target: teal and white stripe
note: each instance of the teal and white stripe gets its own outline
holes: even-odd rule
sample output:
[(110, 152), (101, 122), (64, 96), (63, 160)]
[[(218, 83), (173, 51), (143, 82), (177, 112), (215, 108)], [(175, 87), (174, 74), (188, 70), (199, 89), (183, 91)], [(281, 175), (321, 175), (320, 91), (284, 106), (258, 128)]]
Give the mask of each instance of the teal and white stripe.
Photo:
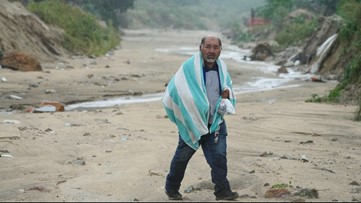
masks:
[[(170, 120), (176, 124), (179, 132), (185, 142), (194, 149), (197, 150), (199, 146), (198, 141), (202, 135), (208, 134), (208, 124), (209, 108), (203, 76), (203, 62), (200, 51), (184, 62), (177, 72), (169, 82), (162, 100), (163, 105)], [(229, 88), (230, 92), (230, 100), (234, 107), (236, 102), (232, 86), (232, 82), (227, 70), (226, 64), (219, 58), (217, 62), (219, 69), (221, 84), (221, 89)], [(224, 121), (220, 114), (216, 113), (212, 125), (210, 129), (210, 133), (217, 131), (219, 128), (219, 124)], [(221, 97), (220, 96), (216, 109), (217, 112)]]

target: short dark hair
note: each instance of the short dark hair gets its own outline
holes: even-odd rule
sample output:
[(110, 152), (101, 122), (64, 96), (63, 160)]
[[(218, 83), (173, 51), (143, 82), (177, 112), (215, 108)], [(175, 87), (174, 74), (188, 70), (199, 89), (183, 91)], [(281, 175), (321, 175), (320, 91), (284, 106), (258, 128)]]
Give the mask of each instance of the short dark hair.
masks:
[[(204, 44), (206, 39), (211, 36), (204, 36), (201, 40), (201, 44), (199, 45), (203, 45)], [(221, 39), (218, 37), (217, 37), (213, 36), (218, 39), (219, 43), (220, 48), (222, 45)]]

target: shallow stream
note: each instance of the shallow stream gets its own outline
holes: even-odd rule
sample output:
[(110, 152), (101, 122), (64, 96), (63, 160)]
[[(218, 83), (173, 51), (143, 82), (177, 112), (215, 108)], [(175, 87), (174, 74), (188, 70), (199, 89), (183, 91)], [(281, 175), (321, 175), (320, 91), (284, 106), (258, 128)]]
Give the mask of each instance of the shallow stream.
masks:
[[(240, 63), (240, 67), (250, 67), (241, 65), (246, 63), (251, 64), (255, 64), (260, 70), (265, 73), (269, 73), (273, 77), (254, 77), (251, 81), (241, 85), (237, 84), (234, 84), (234, 88), (235, 94), (239, 94), (249, 92), (264, 91), (273, 89), (278, 88), (288, 88), (297, 86), (299, 85), (287, 85), (287, 82), (297, 79), (306, 79), (311, 77), (310, 75), (291, 71), (290, 69), (288, 74), (281, 74), (277, 75), (276, 73), (279, 67), (269, 63), (256, 61), (252, 61), (244, 60), (245, 56), (249, 56), (251, 54), (251, 50), (241, 49), (236, 46), (224, 44), (220, 58), (225, 59), (230, 59)], [(150, 102), (159, 100), (160, 101), (164, 93), (157, 93), (155, 94), (150, 94), (139, 96), (125, 96), (111, 99), (94, 101), (85, 102), (73, 104), (66, 106), (65, 109), (66, 111), (84, 108), (95, 108), (110, 107), (122, 105), (131, 103)], [(158, 52), (163, 52), (166, 54), (172, 53), (177, 54), (182, 54), (191, 56), (199, 50), (197, 48), (183, 47), (177, 48), (159, 48), (154, 50)]]

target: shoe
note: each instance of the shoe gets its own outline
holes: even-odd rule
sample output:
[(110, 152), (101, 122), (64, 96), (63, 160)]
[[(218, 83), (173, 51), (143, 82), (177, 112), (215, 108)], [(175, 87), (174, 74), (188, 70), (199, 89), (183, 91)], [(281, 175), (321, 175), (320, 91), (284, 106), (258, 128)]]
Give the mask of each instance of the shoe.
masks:
[(222, 194), (221, 194), (217, 196), (216, 195), (216, 200), (234, 200), (238, 198), (239, 196), (237, 192), (233, 192), (229, 191), (229, 192)]
[(182, 200), (182, 196), (178, 191), (174, 192), (171, 192), (165, 191), (166, 195), (167, 195), (169, 200)]

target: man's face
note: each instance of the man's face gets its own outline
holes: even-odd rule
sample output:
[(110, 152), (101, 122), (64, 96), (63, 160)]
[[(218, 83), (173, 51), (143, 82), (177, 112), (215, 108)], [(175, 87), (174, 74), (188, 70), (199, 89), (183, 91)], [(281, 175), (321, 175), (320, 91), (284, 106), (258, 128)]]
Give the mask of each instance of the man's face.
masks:
[(215, 37), (207, 37), (205, 40), (204, 44), (201, 45), (200, 48), (201, 53), (204, 60), (209, 63), (213, 63), (217, 60), (220, 55), (221, 51), (221, 46), (220, 48), (219, 40)]

